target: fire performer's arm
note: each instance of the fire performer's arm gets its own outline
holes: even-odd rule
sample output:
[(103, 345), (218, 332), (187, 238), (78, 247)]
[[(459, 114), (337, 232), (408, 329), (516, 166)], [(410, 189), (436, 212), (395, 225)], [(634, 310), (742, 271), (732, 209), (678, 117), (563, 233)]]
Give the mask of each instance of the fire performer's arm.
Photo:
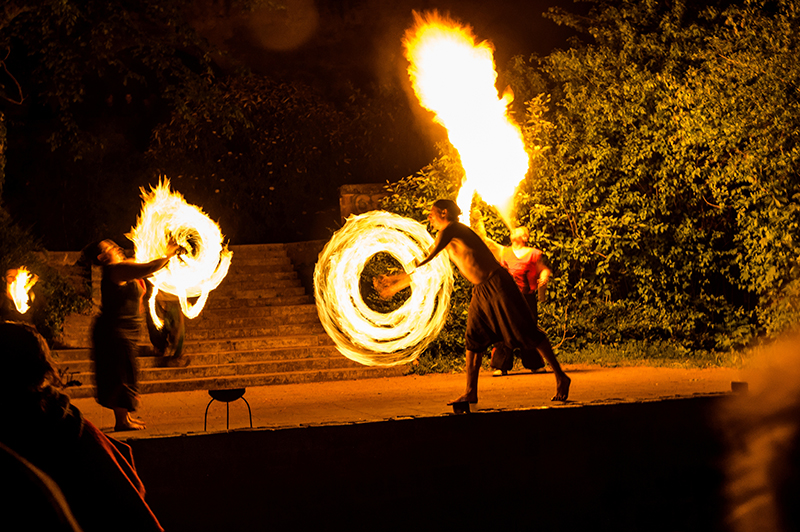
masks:
[(377, 276), (373, 281), (373, 285), (381, 298), (388, 299), (411, 284), (411, 276), (415, 270), (423, 266), (435, 258), (441, 251), (445, 249), (452, 239), (454, 232), (450, 226), (440, 231), (427, 257), (421, 261), (417, 263), (415, 269), (408, 273), (403, 273), (392, 275), (385, 275)]
[(163, 268), (168, 264), (170, 259), (182, 249), (176, 243), (170, 242), (167, 247), (167, 255), (162, 258), (156, 259), (146, 263), (139, 263), (131, 261), (123, 261), (108, 265), (108, 274), (113, 282), (120, 284), (136, 279), (141, 279), (149, 276)]
[(392, 297), (397, 293), (407, 287), (411, 285), (411, 279), (410, 274), (404, 272), (399, 274), (391, 275), (383, 275), (375, 277), (373, 281), (373, 284), (380, 297), (384, 299), (388, 299)]

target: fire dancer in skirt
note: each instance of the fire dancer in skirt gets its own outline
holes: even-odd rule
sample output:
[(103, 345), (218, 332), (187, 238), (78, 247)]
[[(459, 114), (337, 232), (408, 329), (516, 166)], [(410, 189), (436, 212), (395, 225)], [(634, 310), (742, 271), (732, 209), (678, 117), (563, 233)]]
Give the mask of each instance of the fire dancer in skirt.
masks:
[(171, 258), (181, 249), (175, 242), (169, 243), (167, 256), (145, 263), (138, 263), (127, 258), (123, 250), (112, 240), (104, 240), (89, 248), (88, 253), (95, 264), (102, 265), (101, 296), (101, 306), (100, 313), (95, 322), (93, 333), (93, 343), (97, 400), (99, 404), (113, 410), (115, 417), (115, 431), (146, 429), (145, 423), (130, 416), (139, 404), (136, 359), (144, 309), (142, 297), (145, 292), (144, 279), (166, 266)]
[[(418, 264), (417, 268), (424, 266), (442, 251), (447, 249), (449, 257), (465, 278), (475, 285), (468, 310), (466, 334), (466, 362), (467, 380), (465, 394), (448, 404), (469, 403), (478, 403), (477, 385), (483, 354), (490, 345), (502, 342), (513, 347), (535, 349), (553, 369), (556, 381), (556, 393), (551, 400), (558, 401), (567, 401), (571, 380), (562, 369), (545, 334), (534, 323), (529, 308), (511, 275), (499, 263), (483, 240), (471, 229), (457, 220), (462, 210), (451, 200), (440, 199), (433, 204), (428, 219), (438, 235), (428, 256)], [(402, 273), (397, 275), (376, 277), (374, 284), (381, 297), (388, 298), (411, 284), (410, 274)]]
[[(504, 268), (508, 270), (511, 274), (529, 306), (534, 322), (538, 328), (538, 301), (544, 301), (546, 287), (552, 272), (545, 264), (540, 250), (528, 246), (529, 232), (526, 227), (518, 227), (511, 231), (511, 247), (503, 246), (490, 239), (486, 234), (483, 221), (478, 219), (476, 226), (476, 232), (484, 241)], [(513, 369), (514, 351), (509, 347), (502, 343), (496, 345), (492, 350), (490, 366), (495, 369), (494, 376), (507, 376), (508, 370)], [(524, 367), (534, 372), (543, 367), (544, 362), (536, 350), (520, 350), (518, 353)]]

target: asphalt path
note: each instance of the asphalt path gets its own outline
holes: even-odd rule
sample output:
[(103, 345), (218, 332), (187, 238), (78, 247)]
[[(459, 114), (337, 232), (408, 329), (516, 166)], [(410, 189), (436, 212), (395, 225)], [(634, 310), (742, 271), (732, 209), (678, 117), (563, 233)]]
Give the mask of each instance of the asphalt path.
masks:
[[(72, 401), (92, 423), (118, 439), (140, 438), (246, 429), (250, 429), (249, 404), (254, 428), (277, 429), (312, 425), (367, 423), (392, 419), (454, 415), (447, 402), (458, 397), (465, 388), (465, 374), (454, 373), (269, 386), (247, 388), (242, 398), (229, 402), (213, 401), (207, 391), (148, 394), (142, 396), (142, 405), (135, 415), (147, 423), (145, 431), (115, 432), (113, 414), (90, 398), (76, 399)], [(513, 372), (505, 377), (494, 377), (489, 371), (482, 371), (479, 383), (479, 403), (472, 406), (472, 412), (479, 413), (508, 410), (551, 408), (579, 408), (587, 405), (655, 401), (670, 398), (731, 393), (732, 382), (747, 382), (749, 377), (744, 371), (730, 368), (690, 369), (643, 367), (622, 367), (612, 368), (583, 365), (564, 365), (572, 380), (569, 402), (563, 403), (550, 401), (555, 391), (555, 380), (552, 373)]]

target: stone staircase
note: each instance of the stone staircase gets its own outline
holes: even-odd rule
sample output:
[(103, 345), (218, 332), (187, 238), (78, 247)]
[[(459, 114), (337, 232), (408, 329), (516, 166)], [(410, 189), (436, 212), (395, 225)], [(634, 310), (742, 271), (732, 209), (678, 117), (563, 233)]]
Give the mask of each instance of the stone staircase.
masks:
[[(301, 281), (287, 251), (287, 244), (232, 246), (233, 258), (227, 278), (211, 294), (201, 314), (195, 319), (186, 321), (186, 337), (183, 357), (185, 366), (168, 365), (162, 357), (142, 356), (138, 358), (140, 392), (149, 393), (236, 388), (281, 384), (354, 379), (403, 375), (404, 367), (386, 368), (367, 367), (351, 361), (339, 353), (319, 322), (314, 302)], [(63, 373), (64, 381), (76, 381), (81, 384), (68, 387), (65, 391), (73, 398), (94, 396), (94, 379), (89, 347), (53, 350), (53, 355)], [(88, 340), (89, 318), (72, 322)], [(147, 336), (144, 330), (141, 342), (143, 353), (147, 351)]]

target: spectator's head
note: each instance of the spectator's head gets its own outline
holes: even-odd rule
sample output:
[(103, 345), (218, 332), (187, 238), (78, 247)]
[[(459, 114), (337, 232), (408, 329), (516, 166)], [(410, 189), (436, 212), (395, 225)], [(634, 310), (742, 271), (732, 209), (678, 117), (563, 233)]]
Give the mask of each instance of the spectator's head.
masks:
[(61, 381), (56, 370), (47, 345), (44, 339), (31, 324), (18, 322), (1, 322), (0, 327), (0, 359), (3, 365), (3, 369), (0, 373), (0, 394), (11, 396), (18, 394), (39, 392), (51, 386), (61, 387)]

